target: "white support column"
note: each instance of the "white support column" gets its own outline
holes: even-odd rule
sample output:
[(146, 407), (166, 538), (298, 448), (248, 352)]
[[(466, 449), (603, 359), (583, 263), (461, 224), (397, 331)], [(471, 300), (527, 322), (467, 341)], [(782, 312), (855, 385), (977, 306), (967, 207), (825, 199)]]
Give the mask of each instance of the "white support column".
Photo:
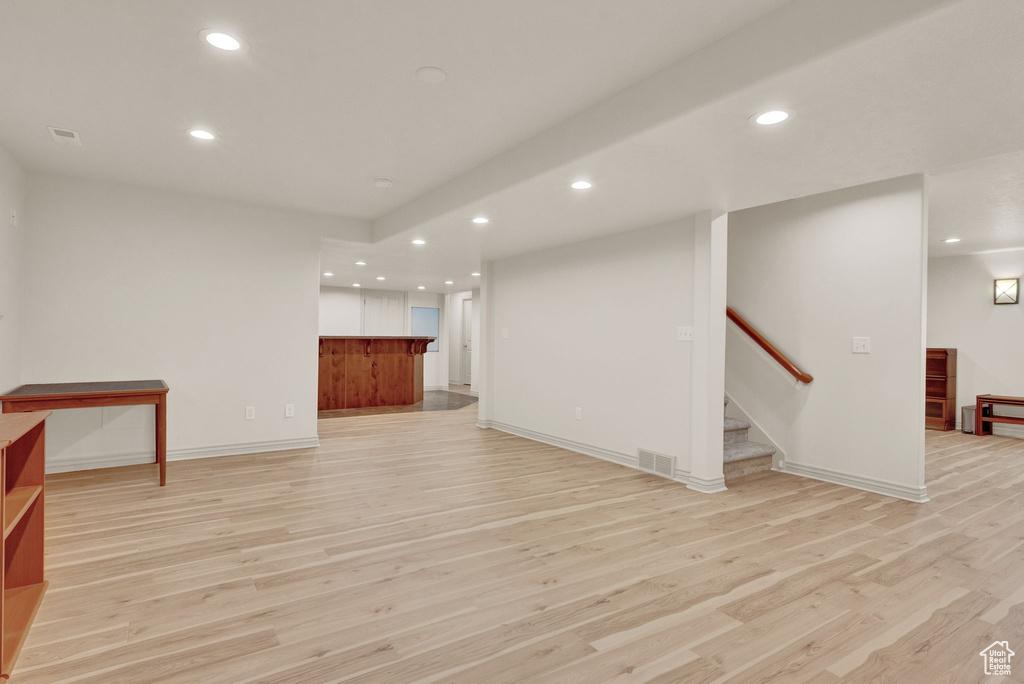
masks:
[(494, 311), (493, 301), (494, 295), (494, 263), (490, 261), (482, 263), (479, 296), (474, 299), (473, 308), (479, 307), (479, 339), (473, 341), (474, 347), (473, 353), (478, 355), (478, 371), (473, 380), (478, 386), (478, 427), (490, 428), (493, 420), (493, 411), (494, 389), (493, 385), (494, 371), (494, 327), (493, 323)]
[(723, 469), (725, 349), (728, 228), (728, 214), (719, 215), (709, 211), (696, 215), (694, 246), (694, 336), (692, 377), (691, 454), (690, 481), (687, 487), (703, 493), (725, 492)]

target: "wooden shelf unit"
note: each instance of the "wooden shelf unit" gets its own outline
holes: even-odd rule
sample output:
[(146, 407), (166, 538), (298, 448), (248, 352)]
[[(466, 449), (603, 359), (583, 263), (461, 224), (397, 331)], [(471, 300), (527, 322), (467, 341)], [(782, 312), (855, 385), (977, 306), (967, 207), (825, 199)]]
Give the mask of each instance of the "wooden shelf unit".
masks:
[(47, 587), (43, 571), (44, 530), (45, 420), (50, 411), (0, 414), (0, 479), (3, 495), (0, 499), (0, 512), (4, 522), (2, 556), (2, 591), (0, 600), (0, 678), (9, 678)]
[(955, 429), (957, 407), (956, 402), (956, 365), (957, 350), (952, 348), (928, 348), (926, 354), (925, 428), (935, 430), (950, 431)]

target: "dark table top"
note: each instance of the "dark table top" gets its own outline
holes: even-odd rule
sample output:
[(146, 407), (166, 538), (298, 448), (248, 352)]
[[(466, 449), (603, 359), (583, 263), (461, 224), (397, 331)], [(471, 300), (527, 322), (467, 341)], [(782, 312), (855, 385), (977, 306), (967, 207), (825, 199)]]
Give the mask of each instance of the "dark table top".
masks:
[(0, 400), (10, 397), (40, 396), (116, 392), (167, 391), (168, 387), (164, 380), (152, 380), (118, 381), (66, 383), (28, 384), (18, 387), (5, 394), (0, 396)]

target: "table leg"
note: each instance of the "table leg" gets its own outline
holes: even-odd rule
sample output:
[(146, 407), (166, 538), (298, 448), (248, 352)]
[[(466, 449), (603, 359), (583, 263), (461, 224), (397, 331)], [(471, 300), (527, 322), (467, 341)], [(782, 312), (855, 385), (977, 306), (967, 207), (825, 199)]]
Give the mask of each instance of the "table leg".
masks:
[(166, 486), (166, 395), (160, 395), (156, 404), (156, 425), (155, 429), (156, 453), (156, 458), (159, 469), (160, 486)]
[(976, 400), (975, 423), (975, 435), (980, 436), (985, 435), (984, 426), (982, 418), (984, 409), (982, 400)]

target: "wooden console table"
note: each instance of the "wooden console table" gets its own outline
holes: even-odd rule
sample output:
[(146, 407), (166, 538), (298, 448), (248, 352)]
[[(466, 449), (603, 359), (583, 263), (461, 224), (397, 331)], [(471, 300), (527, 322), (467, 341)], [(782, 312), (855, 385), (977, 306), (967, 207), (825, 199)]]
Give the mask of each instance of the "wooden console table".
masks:
[(169, 390), (163, 380), (130, 381), (38, 384), (23, 385), (1, 396), (3, 414), (29, 411), (110, 406), (139, 405), (154, 405), (156, 418), (155, 429), (156, 461), (159, 467), (160, 486), (166, 485), (166, 396)]
[[(1000, 415), (995, 415), (995, 405), (1024, 407), (1024, 397), (1001, 396), (991, 395), (977, 395), (976, 400), (975, 423), (975, 435), (992, 435), (992, 423), (998, 422), (1011, 424), (1024, 425), (1024, 417)], [(985, 407), (989, 408), (990, 415), (982, 415)]]

